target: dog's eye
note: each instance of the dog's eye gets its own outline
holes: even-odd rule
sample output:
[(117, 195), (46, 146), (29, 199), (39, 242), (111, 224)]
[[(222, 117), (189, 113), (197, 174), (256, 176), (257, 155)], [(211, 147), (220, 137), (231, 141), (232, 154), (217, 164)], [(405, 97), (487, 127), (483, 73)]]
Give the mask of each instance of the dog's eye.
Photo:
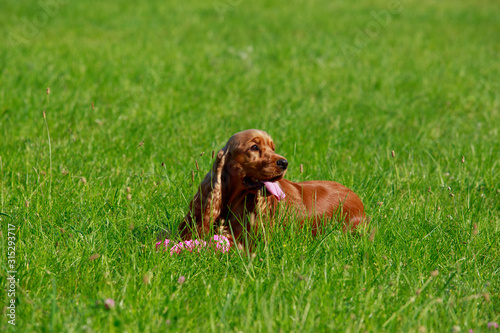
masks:
[(256, 145), (254, 145), (249, 149), (253, 151), (258, 151), (259, 149), (260, 148)]

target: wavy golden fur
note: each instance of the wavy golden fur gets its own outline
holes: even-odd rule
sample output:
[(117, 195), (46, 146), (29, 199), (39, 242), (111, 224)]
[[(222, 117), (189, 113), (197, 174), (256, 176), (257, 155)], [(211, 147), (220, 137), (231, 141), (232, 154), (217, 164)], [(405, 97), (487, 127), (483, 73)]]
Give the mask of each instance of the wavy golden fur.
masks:
[(239, 240), (243, 231), (248, 231), (260, 223), (254, 219), (262, 213), (272, 218), (278, 209), (278, 198), (265, 189), (264, 183), (276, 183), (286, 196), (283, 201), (284, 205), (294, 210), (302, 222), (311, 221), (313, 234), (319, 229), (321, 221), (339, 219), (345, 223), (344, 230), (349, 227), (353, 230), (359, 224), (367, 221), (362, 202), (354, 192), (340, 184), (332, 181), (309, 181), (297, 183), (283, 179), (289, 162), (282, 156), (275, 152), (275, 146), (271, 138), (266, 132), (258, 130), (247, 130), (233, 135), (224, 147), (218, 153), (211, 170), (205, 177), (190, 204), (190, 210), (179, 227), (182, 239), (190, 239), (193, 233), (200, 237), (221, 231), (229, 237), (232, 243)]

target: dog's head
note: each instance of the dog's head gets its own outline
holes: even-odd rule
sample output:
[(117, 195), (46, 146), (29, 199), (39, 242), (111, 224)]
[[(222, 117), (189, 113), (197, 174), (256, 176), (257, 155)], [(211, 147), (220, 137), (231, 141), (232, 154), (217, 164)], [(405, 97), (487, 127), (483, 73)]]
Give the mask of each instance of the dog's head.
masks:
[(231, 182), (239, 182), (246, 189), (252, 191), (259, 189), (266, 183), (278, 181), (283, 178), (288, 166), (288, 161), (282, 156), (275, 152), (275, 146), (271, 137), (264, 131), (251, 129), (234, 134), (224, 148), (226, 156), (225, 164), (225, 168), (231, 176)]

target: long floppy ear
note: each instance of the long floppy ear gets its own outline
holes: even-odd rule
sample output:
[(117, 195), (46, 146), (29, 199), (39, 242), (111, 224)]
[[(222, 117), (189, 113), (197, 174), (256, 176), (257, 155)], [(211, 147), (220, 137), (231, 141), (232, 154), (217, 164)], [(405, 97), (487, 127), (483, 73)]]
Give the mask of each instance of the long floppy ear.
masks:
[(228, 144), (223, 149), (219, 150), (215, 161), (210, 172), (209, 171), (201, 183), (198, 191), (190, 203), (190, 210), (181, 224), (180, 229), (182, 239), (188, 239), (191, 233), (195, 230), (201, 236), (208, 234), (213, 224), (220, 215), (222, 208), (222, 187), (226, 177), (223, 174), (225, 169), (225, 165), (228, 153)]

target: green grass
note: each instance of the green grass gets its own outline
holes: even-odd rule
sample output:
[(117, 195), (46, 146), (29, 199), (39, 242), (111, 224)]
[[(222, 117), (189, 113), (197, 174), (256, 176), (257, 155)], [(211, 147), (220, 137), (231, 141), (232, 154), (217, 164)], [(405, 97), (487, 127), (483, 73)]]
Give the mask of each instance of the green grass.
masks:
[[(458, 325), (463, 331), (485, 332), (489, 322), (500, 322), (500, 135), (500, 61), (500, 4), (493, 0), (400, 1), (400, 10), (377, 27), (372, 13), (388, 10), (390, 1), (237, 1), (222, 14), (211, 1), (170, 2), (160, 1), (71, 1), (51, 7), (45, 21), (38, 1), (2, 0), (0, 22), (4, 28), (0, 38), (0, 198), (1, 240), (0, 285), (7, 290), (8, 223), (15, 225), (17, 279), (16, 327), (7, 323), (8, 294), (2, 293), (1, 331), (84, 331), (347, 332), (448, 332)], [(289, 180), (326, 179), (339, 181), (359, 193), (372, 220), (369, 230), (346, 236), (337, 224), (315, 239), (289, 224), (258, 243), (254, 257), (232, 251), (227, 255), (191, 254), (172, 257), (155, 251), (156, 235), (163, 230), (175, 231), (201, 178), (211, 168), (211, 151), (221, 148), (232, 133), (249, 128), (264, 129), (273, 136), (279, 152), (290, 160)], [(112, 297), (117, 306), (107, 311), (102, 301)], [(369, 37), (359, 34), (368, 27)], [(185, 275), (185, 284), (176, 282)]]

